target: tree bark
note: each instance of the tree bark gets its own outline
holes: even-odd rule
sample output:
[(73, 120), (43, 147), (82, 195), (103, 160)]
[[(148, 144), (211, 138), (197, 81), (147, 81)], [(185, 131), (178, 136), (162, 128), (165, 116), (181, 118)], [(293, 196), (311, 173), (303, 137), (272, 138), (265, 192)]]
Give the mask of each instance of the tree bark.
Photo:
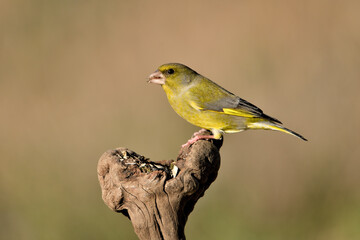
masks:
[(181, 148), (181, 149), (176, 161), (172, 160), (166, 160), (154, 162), (132, 151), (125, 148), (119, 148), (105, 152), (101, 157), (98, 163), (98, 177), (102, 191), (102, 197), (105, 203), (110, 209), (123, 214), (131, 220), (136, 234), (142, 240), (146, 239), (157, 240), (176, 240), (185, 239), (184, 230), (188, 216), (192, 211), (198, 199), (203, 196), (205, 191), (216, 178), (220, 165), (220, 157), (219, 150), (222, 144), (222, 140), (199, 140), (190, 146)]

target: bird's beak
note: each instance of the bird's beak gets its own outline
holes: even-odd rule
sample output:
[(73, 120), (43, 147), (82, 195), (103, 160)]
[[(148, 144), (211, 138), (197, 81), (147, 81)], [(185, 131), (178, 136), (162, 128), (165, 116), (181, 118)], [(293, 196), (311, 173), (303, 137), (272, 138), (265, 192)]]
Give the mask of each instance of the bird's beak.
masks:
[(153, 83), (162, 85), (165, 84), (165, 76), (158, 70), (156, 71), (149, 76), (149, 78), (148, 83)]

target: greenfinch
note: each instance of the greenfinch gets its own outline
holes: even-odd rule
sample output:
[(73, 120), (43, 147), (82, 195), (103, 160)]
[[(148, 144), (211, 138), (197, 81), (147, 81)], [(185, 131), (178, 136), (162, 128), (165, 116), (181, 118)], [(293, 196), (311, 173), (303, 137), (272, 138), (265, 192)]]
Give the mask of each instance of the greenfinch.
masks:
[(156, 71), (149, 76), (148, 82), (161, 85), (166, 94), (170, 104), (177, 114), (192, 124), (212, 132), (212, 135), (202, 135), (198, 134), (193, 138), (188, 141), (186, 145), (192, 144), (200, 139), (221, 139), (224, 133), (231, 133), (240, 132), (249, 129), (261, 129), (278, 131), (290, 134), (303, 140), (308, 141), (304, 137), (297, 133), (282, 126), (280, 121), (263, 113), (261, 109), (241, 98), (233, 94), (185, 65), (177, 63), (162, 64)]

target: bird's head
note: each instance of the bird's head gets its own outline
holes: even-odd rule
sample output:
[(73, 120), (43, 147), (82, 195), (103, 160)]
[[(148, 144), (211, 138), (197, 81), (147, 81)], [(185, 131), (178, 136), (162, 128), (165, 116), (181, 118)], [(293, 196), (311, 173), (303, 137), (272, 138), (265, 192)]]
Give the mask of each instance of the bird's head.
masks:
[(148, 82), (151, 83), (159, 84), (166, 88), (169, 88), (174, 91), (185, 86), (191, 82), (198, 74), (193, 70), (186, 66), (182, 64), (176, 63), (167, 63), (169, 64), (164, 64), (159, 67), (156, 71), (149, 76), (149, 78)]

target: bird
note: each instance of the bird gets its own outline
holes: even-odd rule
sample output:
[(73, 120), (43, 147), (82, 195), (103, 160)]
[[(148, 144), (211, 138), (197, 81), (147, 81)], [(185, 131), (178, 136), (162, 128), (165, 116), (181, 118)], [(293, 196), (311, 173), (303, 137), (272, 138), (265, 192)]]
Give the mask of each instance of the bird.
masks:
[[(148, 77), (148, 82), (161, 85), (166, 94), (168, 101), (175, 112), (190, 123), (201, 128), (184, 146), (188, 146), (201, 139), (221, 139), (224, 133), (235, 133), (250, 129), (256, 129), (273, 130), (278, 131), (292, 135), (301, 139), (307, 141), (303, 136), (283, 126), (279, 120), (264, 113), (260, 108), (230, 92), (214, 82), (198, 73), (189, 67), (179, 63), (168, 63), (162, 65), (153, 73)], [(211, 131), (212, 135), (202, 135), (207, 130)]]

